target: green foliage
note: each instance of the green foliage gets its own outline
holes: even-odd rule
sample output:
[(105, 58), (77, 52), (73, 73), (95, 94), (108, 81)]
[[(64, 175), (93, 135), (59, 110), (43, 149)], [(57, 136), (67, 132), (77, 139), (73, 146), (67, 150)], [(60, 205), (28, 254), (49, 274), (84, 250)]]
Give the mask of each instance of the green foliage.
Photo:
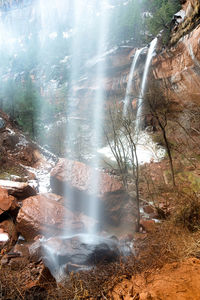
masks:
[(4, 100), (2, 109), (6, 112), (10, 114), (12, 118), (16, 120), (23, 129), (25, 131), (29, 133), (33, 138), (35, 135), (36, 125), (37, 119), (36, 115), (40, 108), (40, 99), (37, 92), (36, 88), (34, 86), (30, 77), (26, 77), (24, 81), (17, 82), (10, 78), (5, 84), (2, 92), (2, 96)]
[(179, 10), (180, 10), (180, 1), (178, 0), (156, 0), (154, 1), (148, 1), (148, 5), (146, 2), (147, 8), (150, 12), (151, 12), (152, 16), (147, 18), (146, 23), (148, 29), (151, 34), (155, 36), (156, 35), (162, 30), (165, 30), (165, 32), (169, 32), (170, 28), (170, 23), (174, 14)]
[[(120, 5), (113, 10), (111, 17), (110, 44), (122, 43), (120, 42), (132, 39), (132, 45), (139, 47), (144, 43), (149, 41), (152, 37), (157, 35), (161, 30), (164, 30), (163, 37), (165, 43), (167, 41), (170, 30), (170, 23), (174, 14), (181, 8), (179, 0), (156, 0), (152, 1), (148, 0), (131, 0), (125, 5)], [(142, 17), (144, 12), (150, 13), (148, 17)]]

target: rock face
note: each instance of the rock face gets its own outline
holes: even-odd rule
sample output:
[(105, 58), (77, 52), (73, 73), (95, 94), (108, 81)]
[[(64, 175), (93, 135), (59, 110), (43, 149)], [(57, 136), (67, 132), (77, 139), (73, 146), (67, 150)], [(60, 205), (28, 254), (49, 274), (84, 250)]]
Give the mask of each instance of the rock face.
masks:
[(198, 26), (193, 32), (187, 35), (173, 48), (164, 52), (156, 57), (153, 62), (153, 69), (155, 78), (159, 80), (166, 79), (168, 83), (167, 85), (173, 99), (183, 104), (188, 104), (188, 101), (193, 102), (199, 104), (200, 102), (200, 47), (199, 43), (200, 35), (200, 26)]
[[(119, 223), (121, 214), (122, 203), (126, 201), (127, 197), (125, 192), (121, 183), (113, 177), (105, 173), (95, 170), (81, 162), (73, 161), (65, 159), (60, 159), (58, 163), (51, 173), (51, 186), (54, 193), (61, 194), (66, 194), (74, 202), (73, 207), (77, 210), (84, 210), (84, 214), (88, 212), (92, 201), (95, 201), (96, 196), (99, 200), (99, 211), (109, 219), (111, 223)], [(98, 187), (99, 185), (98, 192), (95, 188), (95, 181), (97, 177), (99, 182)]]
[(200, 104), (200, 29), (199, 21), (200, 11), (200, 4), (198, 0), (189, 0), (184, 4), (183, 8), (186, 12), (186, 17), (183, 23), (178, 26), (177, 32), (173, 33), (172, 36), (171, 42), (173, 46), (157, 55), (153, 61), (153, 70), (155, 79), (160, 81), (164, 80), (165, 83), (164, 87), (167, 87), (168, 92), (172, 99), (176, 101), (180, 104), (186, 106), (191, 103)]
[(29, 241), (33, 240), (37, 235), (41, 234), (48, 237), (56, 234), (60, 234), (63, 232), (63, 228), (65, 228), (65, 233), (69, 227), (69, 234), (71, 230), (77, 232), (84, 231), (86, 226), (94, 226), (95, 222), (89, 218), (85, 216), (81, 219), (79, 215), (74, 214), (59, 203), (55, 199), (56, 197), (51, 194), (42, 194), (25, 199), (17, 217), (17, 229), (19, 233), (21, 233), (24, 238)]
[(111, 239), (100, 237), (88, 235), (79, 235), (63, 239), (58, 237), (52, 238), (48, 240), (42, 244), (42, 248), (44, 255), (43, 259), (45, 264), (51, 271), (52, 274), (58, 281), (61, 280), (65, 273), (75, 271), (86, 269), (97, 264), (113, 262), (119, 260), (120, 252), (117, 241)]
[(3, 190), (0, 186), (0, 215), (5, 212), (9, 210), (11, 208), (14, 201), (15, 200), (14, 197), (8, 195), (8, 193), (4, 188)]

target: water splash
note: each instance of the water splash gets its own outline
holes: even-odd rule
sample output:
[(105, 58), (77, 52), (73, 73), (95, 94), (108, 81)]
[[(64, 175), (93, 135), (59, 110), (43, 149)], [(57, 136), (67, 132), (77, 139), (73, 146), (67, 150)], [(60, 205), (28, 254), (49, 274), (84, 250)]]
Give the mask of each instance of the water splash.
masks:
[(144, 48), (140, 48), (142, 49), (137, 49), (135, 53), (133, 61), (131, 67), (128, 80), (126, 91), (125, 98), (124, 102), (123, 115), (126, 116), (128, 108), (130, 104), (130, 100), (132, 85), (133, 78), (136, 66), (141, 53), (143, 52)]
[(143, 108), (143, 102), (144, 104), (143, 98), (145, 93), (147, 82), (148, 75), (151, 62), (157, 44), (158, 38), (156, 37), (151, 43), (149, 48), (147, 56), (144, 70), (141, 87), (139, 96), (137, 108), (136, 123), (135, 127), (136, 133), (138, 133), (140, 129), (141, 121), (141, 116)]

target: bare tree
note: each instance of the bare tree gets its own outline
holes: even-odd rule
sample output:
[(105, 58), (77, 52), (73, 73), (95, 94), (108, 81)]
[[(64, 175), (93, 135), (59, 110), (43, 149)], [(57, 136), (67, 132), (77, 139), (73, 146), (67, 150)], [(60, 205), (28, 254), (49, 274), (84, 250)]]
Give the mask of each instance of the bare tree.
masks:
[(129, 183), (134, 181), (136, 197), (137, 213), (136, 230), (139, 230), (140, 224), (140, 206), (139, 183), (139, 166), (136, 148), (137, 142), (138, 137), (135, 131), (135, 125), (133, 113), (132, 111), (128, 112), (126, 116), (123, 115), (122, 108), (116, 104), (113, 104), (109, 109), (109, 116), (110, 126), (105, 130), (105, 134), (108, 144), (115, 159), (117, 163), (121, 178), (124, 186), (129, 195), (133, 198), (129, 189)]
[(153, 81), (149, 84), (149, 88), (145, 96), (146, 104), (151, 116), (158, 125), (161, 131), (163, 139), (166, 149), (169, 160), (170, 167), (173, 186), (175, 186), (176, 185), (175, 180), (175, 174), (174, 170), (172, 154), (171, 147), (167, 134), (167, 127), (169, 118), (170, 108), (170, 104), (168, 95), (164, 94), (162, 91), (154, 81)]

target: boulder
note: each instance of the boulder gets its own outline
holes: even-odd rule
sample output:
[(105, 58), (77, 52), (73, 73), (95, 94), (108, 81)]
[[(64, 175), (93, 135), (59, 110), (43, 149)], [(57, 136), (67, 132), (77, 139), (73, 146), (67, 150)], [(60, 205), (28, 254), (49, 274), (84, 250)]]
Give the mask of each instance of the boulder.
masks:
[(78, 235), (66, 238), (57, 237), (51, 238), (42, 244), (43, 255), (43, 259), (44, 263), (49, 269), (58, 282), (65, 276), (67, 272), (83, 270), (95, 265), (100, 264), (113, 262), (119, 260), (120, 256), (120, 250), (118, 246), (118, 242), (114, 239), (111, 239), (98, 236), (93, 236), (84, 234), (82, 235)]
[(8, 194), (13, 196), (20, 200), (22, 200), (31, 196), (33, 196), (37, 194), (36, 189), (26, 182), (19, 182), (7, 180), (0, 180), (0, 187), (6, 190), (7, 190)]
[[(97, 197), (99, 215), (104, 216), (106, 220), (110, 223), (119, 224), (121, 219), (122, 213), (121, 209), (123, 204), (128, 197), (123, 187), (122, 183), (110, 175), (101, 171), (95, 169), (83, 163), (66, 159), (60, 159), (58, 163), (52, 171), (50, 180), (52, 189), (56, 194), (67, 195), (67, 198), (73, 203), (73, 207), (77, 210), (83, 211), (86, 215), (90, 210), (90, 208)], [(98, 188), (95, 187), (98, 178)]]
[(52, 194), (47, 193), (27, 198), (23, 201), (23, 205), (19, 211), (17, 218), (17, 229), (25, 239), (29, 241), (33, 240), (37, 235), (42, 234), (47, 237), (49, 236), (56, 235), (62, 233), (65, 227), (65, 232), (80, 232), (95, 225), (95, 221), (90, 218), (85, 216), (83, 220), (79, 215), (75, 214), (61, 204), (52, 199)]
[(42, 260), (41, 243), (40, 239), (36, 237), (36, 240), (32, 243), (29, 244), (28, 247), (30, 255), (30, 261), (33, 262), (37, 263), (41, 261)]
[(0, 186), (0, 215), (5, 212), (9, 210), (11, 207), (15, 199), (13, 196), (8, 195), (8, 193), (4, 188), (3, 190)]

